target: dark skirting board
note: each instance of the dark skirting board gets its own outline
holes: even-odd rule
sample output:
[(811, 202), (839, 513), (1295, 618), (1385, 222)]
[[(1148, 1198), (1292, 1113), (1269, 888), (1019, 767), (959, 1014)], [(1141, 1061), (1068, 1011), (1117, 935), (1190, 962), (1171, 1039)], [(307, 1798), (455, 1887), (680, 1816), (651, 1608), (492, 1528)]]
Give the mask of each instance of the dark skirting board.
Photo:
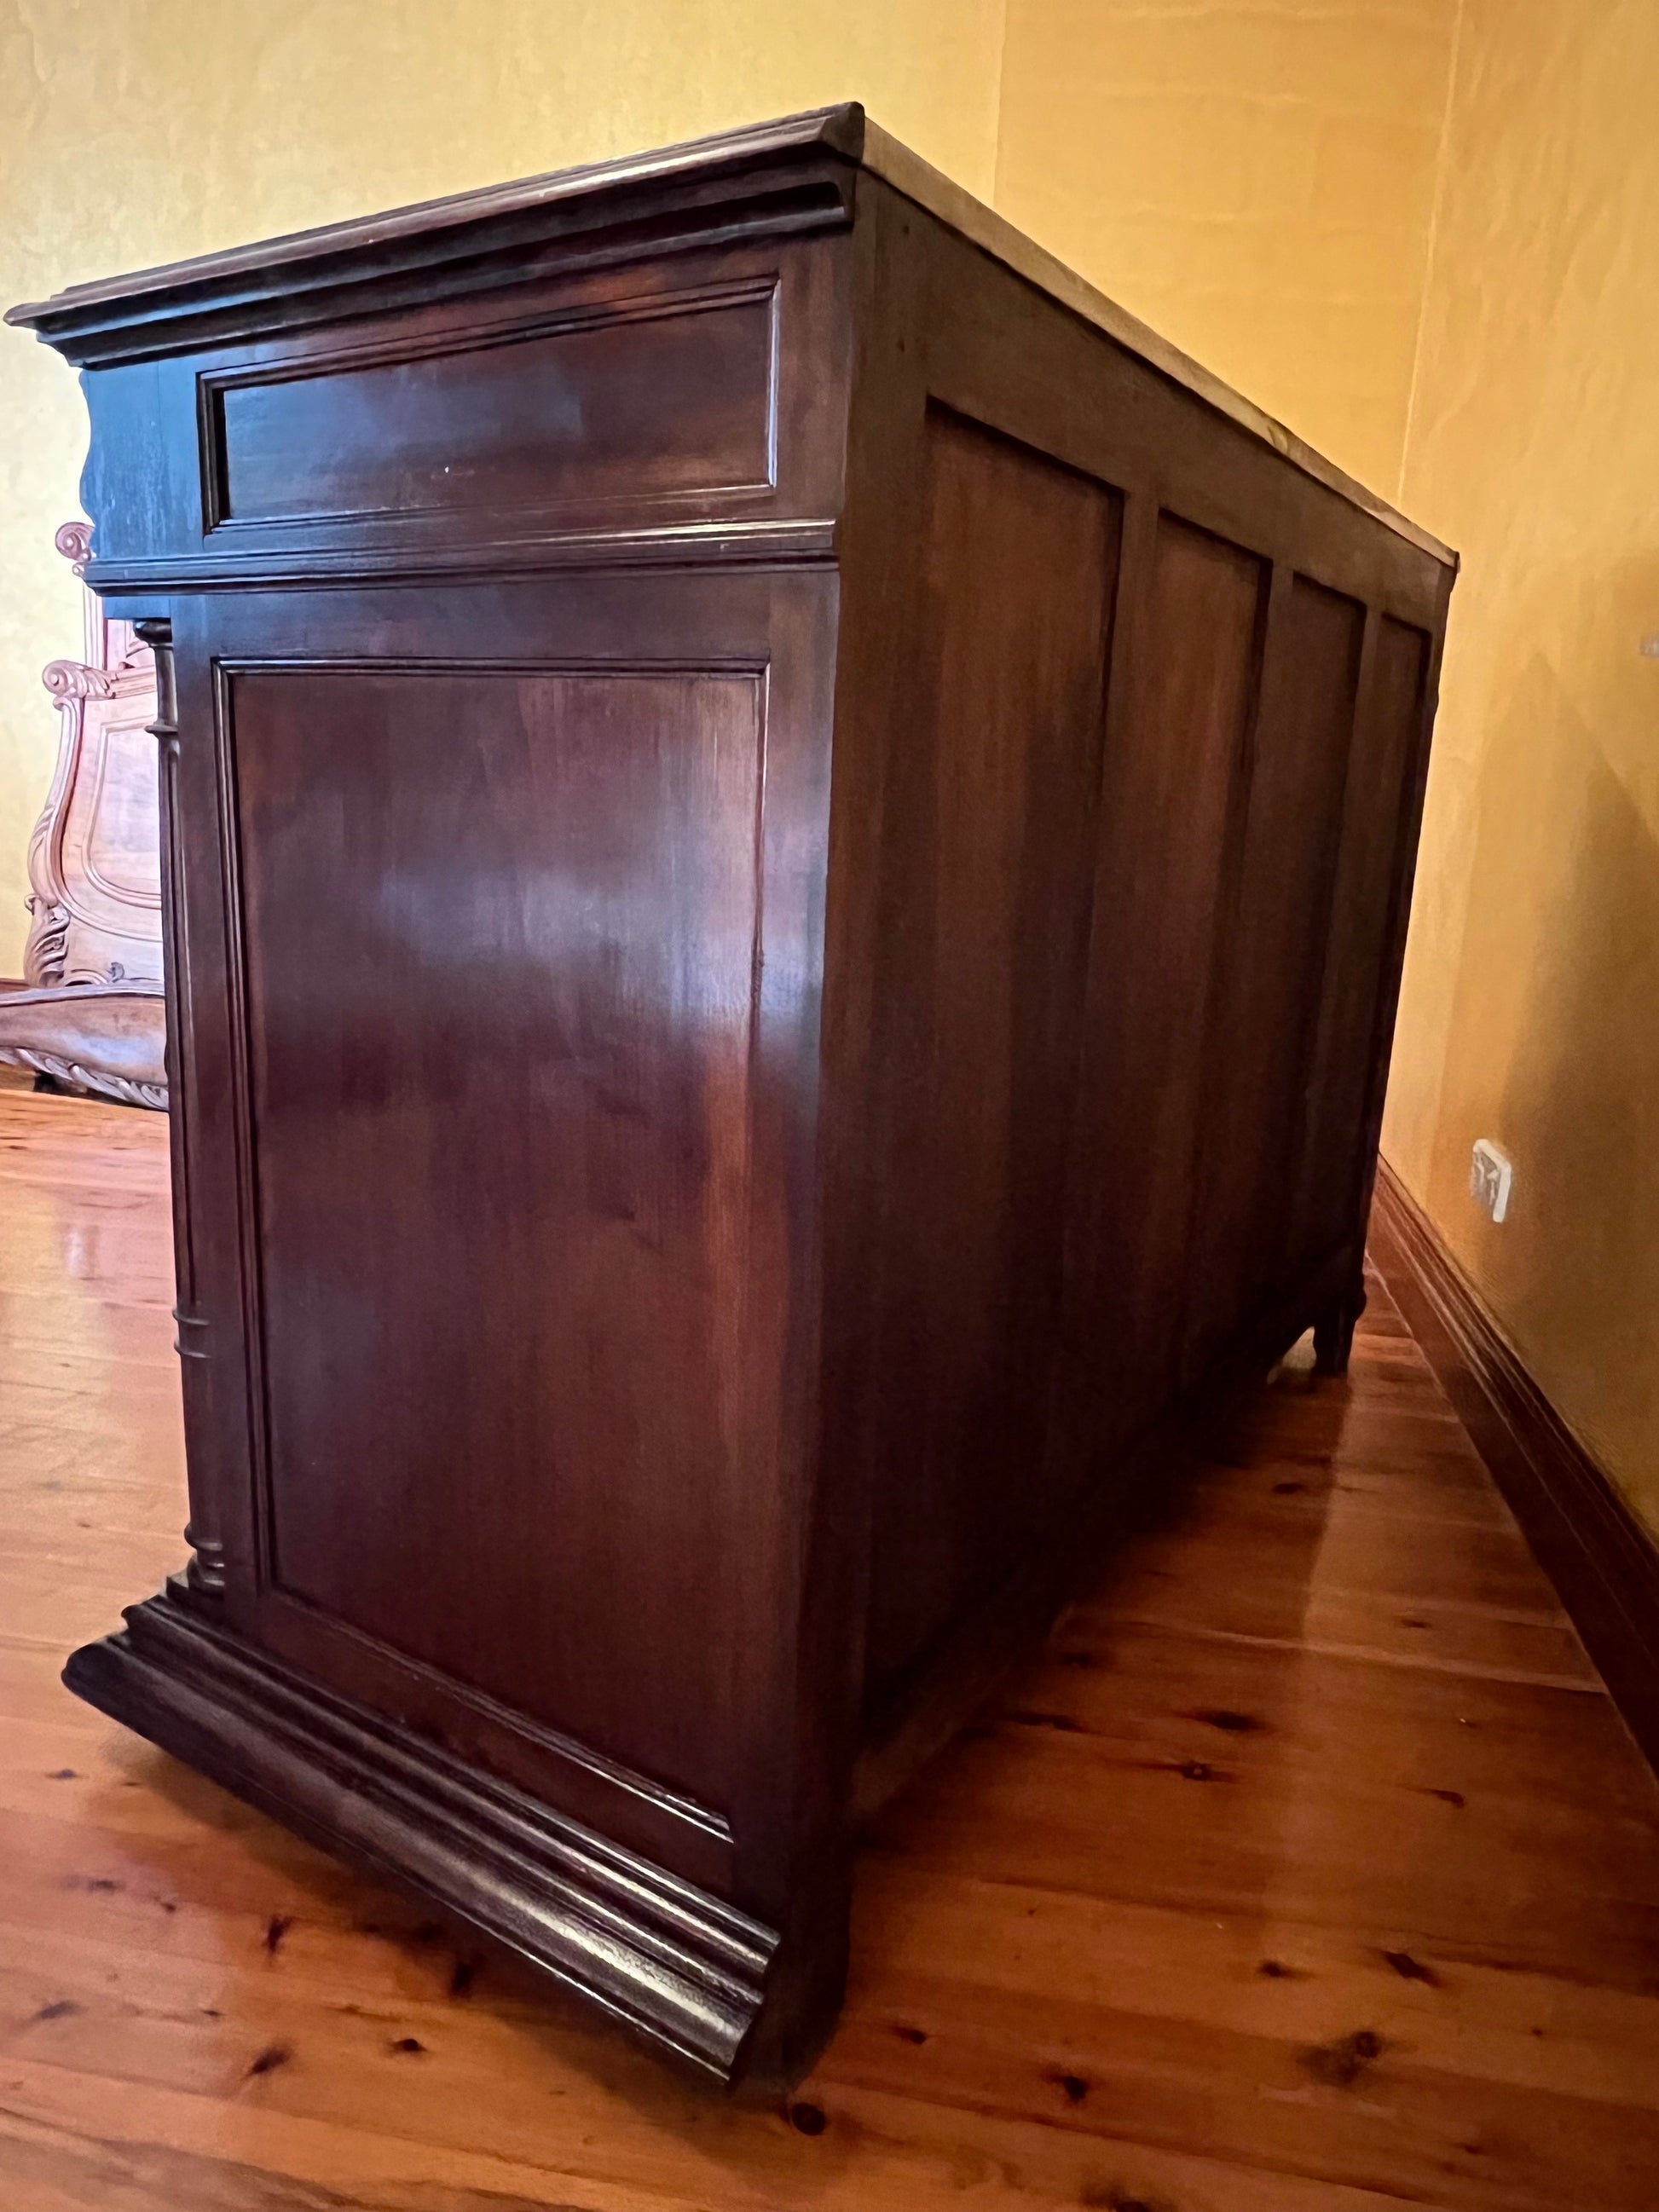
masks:
[(1639, 1746), (1659, 1772), (1659, 1542), (1626, 1504), (1615, 1482), (1584, 1449), (1521, 1360), (1478, 1292), (1403, 1182), (1383, 1161), (1379, 1167), (1369, 1237), (1372, 1258), (1557, 1591)]

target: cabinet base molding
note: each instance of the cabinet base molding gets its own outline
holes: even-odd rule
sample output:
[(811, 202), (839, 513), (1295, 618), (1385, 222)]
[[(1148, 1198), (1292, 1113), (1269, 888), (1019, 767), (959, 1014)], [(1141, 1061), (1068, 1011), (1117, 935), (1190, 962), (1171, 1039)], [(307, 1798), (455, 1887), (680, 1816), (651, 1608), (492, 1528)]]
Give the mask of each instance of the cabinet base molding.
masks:
[(716, 2082), (728, 2085), (749, 2069), (745, 2043), (762, 2010), (778, 1933), (394, 1724), (233, 1642), (177, 1577), (163, 1594), (125, 1610), (126, 1629), (76, 1651), (64, 1680), (77, 1695), (326, 1850), (417, 1897), (465, 1930), (562, 1982)]
[(1659, 1544), (1628, 1506), (1611, 1478), (1585, 1450), (1525, 1367), (1429, 1218), (1385, 1161), (1379, 1164), (1370, 1237), (1371, 1255), (1409, 1327), (1506, 1499), (1648, 1761), (1659, 1771)]

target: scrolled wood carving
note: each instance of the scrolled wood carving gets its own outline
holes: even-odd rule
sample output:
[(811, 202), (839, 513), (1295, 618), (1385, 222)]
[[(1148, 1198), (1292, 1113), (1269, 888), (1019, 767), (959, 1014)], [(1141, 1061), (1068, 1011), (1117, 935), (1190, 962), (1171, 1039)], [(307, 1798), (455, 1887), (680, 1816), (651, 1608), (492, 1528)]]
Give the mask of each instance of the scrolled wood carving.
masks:
[(113, 696), (115, 688), (113, 679), (108, 671), (70, 659), (60, 659), (49, 663), (42, 672), (42, 685), (57, 700)]
[(90, 1092), (120, 1103), (166, 1111), (168, 1096), (164, 1085), (134, 1081), (48, 1054), (33, 1052), (25, 1048), (0, 1048), (0, 1061), (27, 1068), (76, 1090)]
[(82, 576), (89, 556), (93, 534), (93, 524), (83, 519), (77, 518), (61, 525), (54, 534), (54, 545), (58, 553), (70, 561), (77, 577)]

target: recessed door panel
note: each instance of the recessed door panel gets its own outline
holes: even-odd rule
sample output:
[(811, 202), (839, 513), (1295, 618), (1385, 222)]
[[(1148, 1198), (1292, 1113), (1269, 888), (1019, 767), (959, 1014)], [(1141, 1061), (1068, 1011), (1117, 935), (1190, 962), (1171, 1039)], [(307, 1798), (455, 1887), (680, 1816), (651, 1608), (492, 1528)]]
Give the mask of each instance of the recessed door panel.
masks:
[(1073, 1263), (1094, 1290), (1079, 1310), (1087, 1321), (1071, 1352), (1072, 1386), (1092, 1409), (1088, 1432), (1121, 1442), (1165, 1401), (1176, 1380), (1206, 1082), (1206, 1053), (1249, 732), (1256, 700), (1268, 565), (1254, 554), (1164, 513), (1152, 532), (1142, 617), (1105, 770), (1100, 895), (1086, 1111), (1079, 1128), (1070, 1233)]
[(1305, 1113), (1320, 985), (1324, 970), (1338, 842), (1352, 738), (1365, 609), (1358, 602), (1297, 574), (1277, 594), (1264, 653), (1262, 697), (1253, 735), (1248, 807), (1214, 1024), (1188, 1291), (1188, 1373), (1195, 1373), (1280, 1283), (1289, 1258), (1296, 1164)]
[(242, 918), (252, 1182), (262, 1255), (258, 1291), (268, 1584), (345, 1626), (674, 1785), (717, 1795), (738, 1655), (734, 1527), (751, 1443), (747, 1330), (751, 1036), (759, 912), (765, 687), (760, 672), (362, 668), (252, 670), (230, 677), (224, 723)]
[(1342, 832), (1292, 1230), (1291, 1266), (1317, 1264), (1351, 1229), (1368, 1139), (1366, 1113), (1375, 1109), (1376, 1032), (1393, 935), (1391, 925), (1400, 874), (1400, 854), (1413, 793), (1413, 763), (1420, 738), (1431, 647), (1426, 632), (1385, 616), (1378, 621), (1369, 684), (1360, 702), (1344, 805)]

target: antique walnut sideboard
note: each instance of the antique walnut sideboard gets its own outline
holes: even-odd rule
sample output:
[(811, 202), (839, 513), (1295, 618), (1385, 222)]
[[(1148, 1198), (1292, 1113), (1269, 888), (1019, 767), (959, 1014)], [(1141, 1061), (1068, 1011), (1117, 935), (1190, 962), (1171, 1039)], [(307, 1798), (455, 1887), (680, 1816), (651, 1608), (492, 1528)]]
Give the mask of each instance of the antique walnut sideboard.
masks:
[(1323, 1364), (1340, 1368), (1352, 1333), (1453, 557), (845, 106), (76, 289), (12, 315), (82, 368), (92, 419), (90, 581), (157, 651), (179, 1309), (193, 1556), (187, 1571), (68, 1667), (76, 1690), (307, 1835), (407, 1887), (723, 2081), (798, 2074), (836, 2018), (857, 1822), (963, 1719), (1115, 1528), (1164, 1485), (1182, 1425), (1312, 1326)]

